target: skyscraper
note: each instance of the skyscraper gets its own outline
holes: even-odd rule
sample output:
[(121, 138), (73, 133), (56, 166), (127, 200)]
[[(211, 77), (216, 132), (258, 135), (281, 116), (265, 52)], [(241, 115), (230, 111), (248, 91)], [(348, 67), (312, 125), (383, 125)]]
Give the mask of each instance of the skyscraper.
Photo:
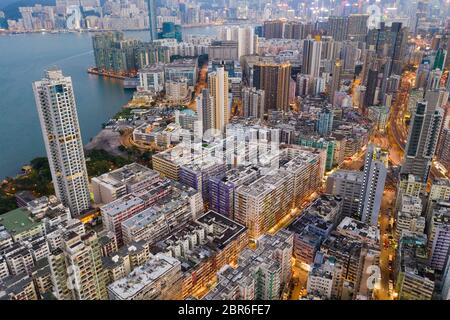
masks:
[(253, 80), (253, 85), (259, 90), (265, 90), (265, 101), (264, 112), (266, 113), (270, 110), (280, 110), (287, 111), (289, 107), (289, 91), (291, 67), (290, 63), (283, 63), (279, 64), (275, 63), (268, 63), (262, 62), (254, 65)]
[(435, 91), (427, 91), (423, 100), (417, 102), (417, 105), (412, 117), (405, 153), (405, 159), (401, 169), (401, 173), (405, 173), (412, 174), (420, 178), (422, 182), (426, 183), (428, 178), (430, 168), (432, 159), (435, 153), (437, 142), (438, 140), (444, 113), (442, 107), (447, 101), (449, 93), (444, 91), (433, 90)]
[(366, 115), (368, 107), (374, 105), (377, 100), (376, 93), (377, 86), (378, 82), (378, 77), (379, 71), (370, 69), (368, 72), (368, 77), (365, 95), (364, 96), (364, 100), (362, 113)]
[(329, 99), (332, 105), (334, 103), (335, 93), (339, 90), (340, 86), (341, 75), (342, 69), (342, 64), (341, 62), (338, 58), (333, 64), (332, 68), (331, 83), (329, 93)]
[[(232, 41), (237, 43), (238, 52), (237, 59), (244, 55), (249, 55), (254, 54), (256, 49), (254, 45), (255, 45), (255, 37), (254, 28), (249, 26), (245, 27), (235, 26), (230, 27), (226, 26), (220, 29), (219, 36), (220, 42), (223, 42), (224, 45)], [(214, 42), (217, 44), (218, 42)]]
[(388, 156), (386, 152), (371, 144), (368, 147), (364, 165), (363, 178), (360, 200), (358, 211), (360, 220), (363, 222), (368, 223), (374, 226), (377, 226), (379, 212), (387, 174)]
[(214, 127), (215, 119), (215, 115), (214, 102), (212, 98), (208, 89), (203, 89), (200, 95), (196, 99), (196, 103), (197, 109), (198, 119), (201, 123), (203, 132), (205, 132), (210, 129)]
[(332, 36), (335, 41), (342, 41), (347, 39), (348, 17), (342, 16), (331, 16), (328, 18), (327, 31), (328, 36)]
[(73, 231), (70, 231), (62, 236), (62, 247), (55, 250), (48, 256), (52, 284), (54, 294), (58, 300), (107, 300), (106, 280), (101, 258), (101, 248), (97, 234), (93, 231), (80, 235)]
[(403, 60), (407, 39), (407, 28), (403, 27), (401, 22), (393, 22), (389, 28), (384, 22), (381, 22), (379, 28), (369, 30), (367, 38), (367, 45), (373, 45), (378, 55), (390, 58), (389, 59), (389, 67), (386, 73), (387, 78), (393, 73), (398, 75), (401, 74)]
[(255, 53), (254, 42), (254, 30), (252, 27), (248, 26), (247, 27), (239, 28), (238, 31), (238, 52), (239, 58), (244, 55), (250, 55)]
[(264, 37), (267, 39), (271, 39), (276, 38), (280, 39), (283, 38), (283, 32), (285, 21), (281, 20), (276, 20), (272, 21), (266, 21), (265, 20), (263, 29), (264, 31)]
[(208, 76), (208, 83), (209, 89), (213, 98), (214, 104), (214, 112), (215, 116), (214, 127), (215, 128), (223, 132), (229, 120), (229, 110), (228, 87), (228, 71), (227, 73), (222, 66)]
[(157, 25), (156, 6), (156, 0), (147, 0), (148, 2), (149, 22), (150, 37), (150, 41), (153, 41), (158, 39), (157, 34)]
[(333, 124), (333, 111), (328, 108), (324, 108), (318, 113), (317, 118), (316, 129), (318, 134), (325, 136), (331, 133)]
[(350, 14), (348, 18), (347, 38), (348, 40), (355, 41), (364, 42), (367, 34), (367, 21), (370, 15), (366, 14)]
[(310, 39), (306, 39), (303, 43), (303, 50), (302, 73), (304, 74), (308, 74), (314, 77), (318, 77), (320, 69), (321, 51), (321, 41)]
[(441, 48), (439, 48), (436, 53), (435, 56), (433, 67), (433, 70), (438, 69), (443, 70), (444, 68), (444, 64), (446, 60), (447, 55), (447, 51), (445, 49)]
[(427, 90), (439, 90), (440, 86), (440, 82), (442, 75), (442, 71), (439, 69), (435, 69), (431, 71), (430, 71), (428, 75), (427, 86)]
[(83, 211), (90, 207), (90, 196), (88, 186), (88, 179), (83, 148), (71, 78), (63, 75), (61, 70), (49, 70), (41, 81), (37, 81), (33, 83), (33, 88), (47, 154), (51, 171), (55, 192), (64, 205), (70, 208), (72, 216), (78, 215)]
[(265, 93), (264, 90), (258, 90), (253, 88), (246, 87), (242, 89), (242, 100), (244, 115), (244, 117), (251, 117), (262, 118), (264, 114)]

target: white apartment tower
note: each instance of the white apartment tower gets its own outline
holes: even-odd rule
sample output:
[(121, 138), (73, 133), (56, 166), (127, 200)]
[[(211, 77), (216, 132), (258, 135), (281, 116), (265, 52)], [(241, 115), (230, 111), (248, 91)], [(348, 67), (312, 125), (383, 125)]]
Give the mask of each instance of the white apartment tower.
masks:
[(43, 80), (33, 82), (33, 88), (47, 154), (55, 190), (57, 196), (65, 206), (69, 207), (72, 215), (73, 216), (79, 215), (82, 211), (88, 209), (90, 205), (90, 198), (88, 186), (88, 178), (76, 108), (75, 100), (71, 78), (63, 75), (61, 70), (48, 70)]
[(224, 27), (220, 30), (219, 37), (220, 40), (229, 41), (236, 41), (238, 45), (238, 56), (239, 58), (245, 55), (250, 55), (254, 54), (257, 49), (256, 39), (255, 38), (254, 29), (250, 26), (243, 27), (235, 26), (230, 27)]
[(308, 74), (314, 78), (319, 77), (320, 73), (320, 68), (321, 56), (322, 42), (318, 39), (305, 39), (303, 42), (303, 51), (302, 70), (302, 74)]

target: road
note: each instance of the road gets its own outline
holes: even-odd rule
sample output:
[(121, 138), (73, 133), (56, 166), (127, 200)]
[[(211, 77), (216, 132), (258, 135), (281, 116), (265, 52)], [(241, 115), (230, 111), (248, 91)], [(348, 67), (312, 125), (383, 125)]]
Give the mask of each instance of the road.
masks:
[(394, 140), (396, 144), (396, 148), (400, 148), (403, 153), (406, 145), (406, 141), (408, 134), (408, 127), (405, 121), (405, 117), (408, 112), (408, 107), (409, 93), (411, 89), (411, 84), (413, 80), (414, 74), (409, 71), (405, 71), (402, 75), (399, 93), (398, 91), (397, 96), (391, 107), (387, 128), (388, 135)]
[(308, 275), (308, 271), (305, 270), (298, 266), (298, 265), (294, 262), (293, 266), (292, 283), (289, 300), (298, 300), (300, 296), (306, 294), (306, 288)]
[(382, 300), (391, 300), (393, 297), (391, 292), (389, 292), (389, 280), (392, 279), (392, 270), (389, 269), (389, 255), (395, 256), (395, 243), (390, 244), (390, 237), (393, 237), (393, 229), (389, 227), (392, 220), (391, 214), (393, 211), (395, 203), (396, 191), (394, 190), (385, 190), (383, 197), (379, 218), (380, 240), (380, 259), (381, 279), (380, 288), (375, 292), (377, 299)]
[[(408, 126), (405, 117), (408, 113), (408, 109), (409, 91), (410, 93), (412, 83), (414, 82), (415, 74), (410, 71), (405, 71), (402, 76), (400, 87), (400, 90), (397, 97), (391, 107), (387, 128), (387, 138), (389, 145), (390, 159), (394, 165), (398, 165), (402, 162), (406, 145), (408, 134)], [(444, 178), (448, 177), (444, 171), (439, 169), (435, 162), (433, 161), (430, 172), (430, 178)]]
[(194, 99), (191, 100), (188, 105), (187, 105), (190, 110), (196, 111), (196, 103), (195, 99), (201, 92), (204, 88), (207, 88), (207, 79), (208, 65), (206, 62), (201, 68), (199, 72), (199, 78), (194, 90), (195, 92)]
[(267, 233), (271, 235), (275, 234), (280, 230), (286, 227), (296, 218), (302, 213), (305, 208), (309, 205), (321, 194), (321, 190), (318, 191), (313, 193), (304, 201), (300, 207), (297, 207), (292, 209), (275, 225), (270, 229)]

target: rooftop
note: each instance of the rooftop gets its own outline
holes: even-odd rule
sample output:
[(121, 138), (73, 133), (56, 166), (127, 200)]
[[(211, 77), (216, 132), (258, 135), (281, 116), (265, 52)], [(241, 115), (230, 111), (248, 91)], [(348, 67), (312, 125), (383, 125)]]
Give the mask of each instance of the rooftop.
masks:
[(331, 177), (336, 178), (344, 179), (348, 181), (355, 181), (362, 182), (363, 178), (363, 172), (358, 171), (346, 170), (338, 170), (332, 174)]
[(275, 170), (274, 174), (270, 174), (263, 176), (254, 182), (248, 185), (244, 185), (239, 188), (237, 192), (247, 194), (254, 197), (262, 197), (274, 190), (282, 184), (287, 179), (291, 177), (292, 173), (284, 170)]
[(378, 228), (365, 223), (361, 222), (350, 217), (345, 217), (338, 226), (336, 230), (346, 235), (354, 238), (359, 239), (370, 244), (377, 246), (379, 245), (379, 233)]
[(153, 256), (143, 265), (136, 268), (126, 277), (118, 280), (109, 285), (108, 289), (121, 299), (126, 300), (133, 298), (137, 294), (146, 287), (150, 287), (162, 278), (166, 274), (180, 266), (180, 262), (176, 259), (162, 254), (158, 254)]
[(399, 253), (400, 265), (401, 271), (428, 279), (434, 282), (434, 271), (428, 267), (428, 259), (426, 241), (426, 237), (417, 235), (409, 235), (401, 238), (399, 246)]
[(31, 217), (31, 212), (24, 208), (19, 208), (0, 215), (0, 225), (3, 225), (8, 233), (9, 233), (13, 236), (15, 235), (31, 229), (37, 226), (42, 223), (34, 221)]
[[(152, 249), (152, 252), (167, 252), (171, 251), (181, 262), (183, 271), (187, 271), (195, 267), (204, 261), (204, 260), (216, 255), (228, 245), (246, 231), (246, 227), (231, 220), (215, 212), (210, 210), (195, 221), (190, 221), (177, 230), (173, 232), (163, 240), (155, 244)], [(189, 241), (189, 250), (185, 246), (185, 241)], [(192, 241), (194, 237), (196, 241)]]
[(102, 182), (115, 186), (119, 186), (125, 184), (132, 185), (148, 179), (154, 179), (158, 177), (159, 173), (137, 163), (131, 163), (113, 171), (104, 174), (98, 177), (94, 178)]

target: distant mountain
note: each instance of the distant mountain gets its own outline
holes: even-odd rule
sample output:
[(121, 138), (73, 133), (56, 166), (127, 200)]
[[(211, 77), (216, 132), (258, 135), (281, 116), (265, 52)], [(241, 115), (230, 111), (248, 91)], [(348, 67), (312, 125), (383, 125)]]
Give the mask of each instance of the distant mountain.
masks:
[(20, 13), (18, 9), (19, 7), (30, 6), (34, 6), (35, 4), (50, 5), (54, 6), (55, 4), (55, 0), (0, 0), (1, 4), (0, 5), (0, 10), (4, 12), (7, 19), (12, 19), (16, 20), (20, 17)]

